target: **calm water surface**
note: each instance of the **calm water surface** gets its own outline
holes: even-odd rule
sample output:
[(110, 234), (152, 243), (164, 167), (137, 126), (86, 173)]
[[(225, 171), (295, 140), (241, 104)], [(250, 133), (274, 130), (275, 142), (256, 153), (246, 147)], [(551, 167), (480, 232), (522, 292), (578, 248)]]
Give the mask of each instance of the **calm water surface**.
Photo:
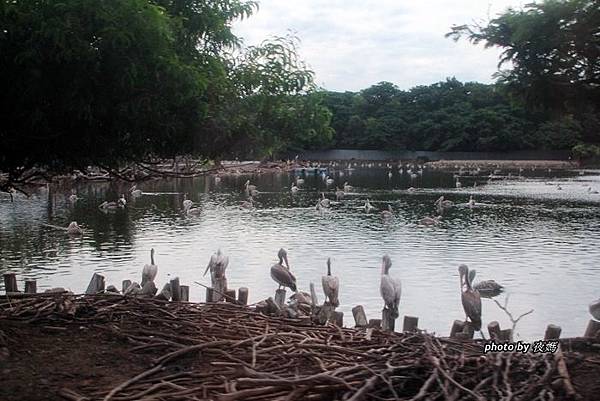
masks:
[[(142, 266), (149, 261), (149, 250), (154, 246), (159, 267), (157, 286), (175, 275), (191, 287), (191, 300), (204, 301), (204, 289), (191, 283), (196, 280), (208, 284), (210, 278), (201, 276), (212, 253), (219, 248), (230, 257), (228, 277), (230, 287), (249, 286), (251, 303), (273, 295), (277, 287), (268, 274), (279, 247), (287, 248), (290, 262), (301, 289), (308, 290), (310, 281), (316, 282), (321, 299), (320, 282), (328, 256), (332, 258), (332, 268), (341, 280), (340, 303), (348, 325), (352, 322), (351, 307), (362, 303), (369, 318), (379, 317), (382, 304), (379, 293), (381, 256), (387, 252), (393, 260), (392, 274), (402, 279), (401, 314), (419, 316), (419, 327), (447, 336), (453, 319), (463, 319), (457, 267), (462, 262), (477, 270), (477, 280), (493, 279), (506, 286), (507, 292), (496, 299), (502, 302), (509, 294), (509, 310), (516, 315), (534, 309), (517, 327), (517, 338), (531, 340), (542, 336), (547, 323), (562, 325), (564, 336), (582, 335), (588, 320), (587, 304), (600, 296), (600, 195), (588, 192), (588, 187), (600, 191), (600, 171), (572, 172), (525, 171), (522, 179), (487, 181), (487, 177), (462, 179), (463, 187), (456, 190), (452, 173), (428, 171), (414, 179), (394, 169), (390, 179), (385, 168), (332, 171), (337, 183), (328, 187), (320, 176), (307, 175), (299, 193), (292, 195), (289, 189), (294, 174), (283, 173), (258, 176), (229, 176), (216, 183), (214, 177), (144, 182), (137, 187), (146, 193), (140, 198), (128, 200), (127, 209), (104, 213), (96, 207), (104, 200), (114, 200), (128, 188), (114, 183), (85, 184), (75, 188), (81, 200), (72, 206), (68, 200), (71, 188), (42, 188), (30, 198), (18, 197), (14, 203), (0, 194), (0, 272), (15, 271), (20, 279), (37, 278), (39, 290), (60, 286), (83, 293), (93, 272), (99, 272), (119, 288), (122, 279), (140, 280)], [(466, 202), (471, 194), (482, 206), (475, 209), (455, 208), (448, 212), (438, 227), (423, 227), (416, 223), (422, 216), (434, 214), (433, 203), (441, 194), (457, 203)], [(333, 201), (336, 184), (341, 186), (347, 180), (355, 188), (327, 212), (318, 212), (314, 206), (322, 191)], [(483, 324), (496, 320), (508, 328), (509, 320), (491, 300), (483, 299)], [(260, 191), (254, 211), (241, 209), (238, 204), (245, 199), (243, 183), (250, 178)], [(72, 239), (43, 223), (65, 226), (74, 219), (86, 229), (83, 238)], [(396, 215), (392, 221), (383, 221), (379, 213), (366, 214), (361, 208), (367, 196), (379, 210), (391, 205)], [(203, 210), (199, 216), (185, 217), (181, 210), (184, 192)], [(405, 190), (411, 186), (421, 189), (415, 193)]]

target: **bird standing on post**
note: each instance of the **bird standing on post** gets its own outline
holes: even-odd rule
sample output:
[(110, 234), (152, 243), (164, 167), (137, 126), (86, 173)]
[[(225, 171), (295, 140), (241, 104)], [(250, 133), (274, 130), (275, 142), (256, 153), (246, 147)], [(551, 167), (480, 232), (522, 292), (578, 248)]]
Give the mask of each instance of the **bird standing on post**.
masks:
[(216, 253), (212, 255), (208, 265), (203, 275), (204, 277), (210, 269), (212, 285), (216, 281), (214, 280), (225, 277), (225, 271), (228, 266), (229, 260), (227, 256), (223, 255), (219, 248)]
[(387, 254), (383, 256), (382, 263), (382, 273), (380, 287), (380, 292), (384, 302), (384, 308), (390, 309), (392, 318), (396, 319), (399, 315), (398, 308), (401, 296), (401, 280), (392, 278), (389, 274), (389, 269), (391, 268), (392, 264), (390, 257)]
[(143, 287), (146, 282), (150, 282), (151, 281), (153, 282), (157, 274), (158, 267), (159, 266), (155, 265), (154, 258), (154, 250), (152, 247), (151, 252), (151, 262), (150, 264), (146, 264), (143, 268), (142, 275), (142, 279), (141, 286)]
[(279, 263), (275, 264), (271, 267), (270, 272), (272, 279), (279, 284), (279, 288), (284, 287), (289, 287), (292, 291), (297, 292), (296, 282), (296, 278), (290, 271), (289, 265), (287, 257), (287, 253), (285, 249), (281, 248), (278, 253)]
[(323, 291), (331, 306), (335, 307), (339, 306), (339, 301), (338, 297), (339, 293), (339, 281), (338, 277), (331, 275), (331, 262), (329, 257), (327, 263), (327, 275), (322, 277), (322, 283)]
[(481, 314), (482, 308), (480, 295), (478, 291), (472, 288), (470, 280), (473, 278), (469, 276), (469, 270), (467, 266), (462, 263), (459, 267), (461, 295), (462, 305), (467, 317), (472, 323), (474, 330), (478, 331), (481, 330), (481, 323), (482, 325)]

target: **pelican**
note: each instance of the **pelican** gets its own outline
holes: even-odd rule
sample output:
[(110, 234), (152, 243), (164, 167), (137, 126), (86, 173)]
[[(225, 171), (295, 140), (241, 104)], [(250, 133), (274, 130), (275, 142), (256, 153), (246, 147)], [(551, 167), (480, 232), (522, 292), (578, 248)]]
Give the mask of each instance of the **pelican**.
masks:
[(588, 185), (588, 193), (593, 194), (598, 194), (598, 191), (597, 190), (593, 190), (590, 185), (589, 187)]
[(468, 267), (462, 263), (459, 267), (461, 297), (462, 305), (467, 317), (469, 318), (473, 326), (474, 330), (481, 331), (481, 300), (479, 292), (471, 287)]
[(382, 273), (380, 285), (380, 293), (384, 301), (384, 308), (391, 310), (391, 315), (394, 319), (399, 316), (398, 309), (401, 296), (401, 283), (399, 279), (392, 278), (389, 274), (389, 270), (392, 265), (391, 259), (388, 255), (384, 255), (382, 262)]
[(345, 196), (345, 192), (339, 188), (336, 187), (336, 191), (335, 193), (337, 202), (338, 201)]
[(121, 196), (118, 200), (118, 206), (122, 208), (124, 208), (125, 207), (127, 202), (124, 194), (121, 194)]
[(472, 195), (471, 195), (468, 202), (467, 201), (467, 205), (470, 209), (471, 208), (475, 207), (476, 203), (474, 200)]
[(329, 257), (327, 263), (327, 275), (322, 277), (322, 285), (325, 296), (329, 301), (330, 305), (334, 307), (339, 306), (339, 301), (338, 297), (339, 291), (339, 280), (337, 276), (331, 276), (331, 262)]
[(254, 191), (258, 189), (257, 188), (255, 185), (251, 185), (250, 182), (250, 180), (247, 180), (245, 183), (245, 191), (248, 192)]
[(228, 257), (223, 255), (219, 248), (216, 253), (212, 255), (208, 265), (203, 275), (204, 277), (210, 269), (211, 276), (211, 282), (214, 282), (216, 278), (221, 278), (225, 276), (225, 271), (228, 266), (229, 261)]
[(292, 193), (296, 193), (300, 190), (299, 189), (296, 185), (292, 183), (291, 187), (290, 189)]
[(562, 190), (562, 186), (561, 188), (560, 184), (557, 185), (557, 190)]
[(217, 176), (214, 177), (215, 184), (216, 183), (220, 183), (221, 179), (221, 177), (217, 175)]
[(82, 235), (83, 233), (83, 231), (79, 225), (74, 221), (72, 221), (67, 228), (67, 234), (75, 236), (76, 235)]
[(138, 197), (142, 195), (142, 191), (138, 189), (137, 188), (136, 184), (134, 184), (130, 189), (129, 191), (134, 198)]
[(296, 180), (296, 184), (299, 185), (304, 184), (305, 180), (303, 178), (297, 177)]
[(149, 282), (153, 282), (157, 274), (158, 267), (154, 262), (154, 249), (152, 248), (150, 252), (151, 256), (151, 260), (150, 264), (146, 264), (143, 268), (142, 275), (142, 279), (141, 286), (143, 287), (145, 283)]
[(182, 204), (184, 209), (185, 210), (186, 210), (192, 207), (194, 201), (187, 199), (187, 193), (184, 193), (184, 199)]
[(252, 209), (254, 206), (254, 201), (252, 197), (253, 196), (250, 196), (247, 201), (242, 201), (240, 205), (242, 208), (247, 209)]
[(392, 178), (393, 174), (391, 170), (389, 170), (388, 173), (388, 178)]
[(596, 320), (600, 321), (600, 298), (589, 304), (589, 311), (595, 320)]
[(439, 224), (442, 217), (440, 214), (439, 216), (435, 217), (431, 217), (427, 216), (419, 220), (419, 223), (423, 225), (435, 225)]
[(473, 284), (476, 273), (476, 269), (470, 269), (468, 277), (470, 285), (476, 290), (480, 293), (481, 296), (490, 298), (499, 295), (503, 291), (504, 287), (496, 282), (495, 280), (486, 280)]
[(324, 193), (322, 193), (322, 198), (319, 202), (319, 204), (321, 207), (328, 208), (330, 205), (330, 200), (325, 197)]
[(202, 209), (198, 207), (194, 207), (190, 205), (186, 207), (184, 209), (184, 213), (189, 216), (193, 216), (192, 215), (196, 216), (202, 213)]
[(345, 192), (349, 192), (353, 190), (353, 187), (352, 186), (347, 183), (349, 182), (345, 182), (343, 186), (344, 193)]
[(407, 192), (416, 192), (416, 188), (413, 187), (409, 187), (407, 190)]
[(371, 204), (369, 199), (367, 199), (364, 205), (364, 208), (366, 213), (370, 213), (374, 208)]
[(119, 207), (118, 203), (116, 202), (111, 202), (105, 201), (99, 205), (99, 208), (102, 210), (113, 210)]
[(74, 189), (72, 189), (71, 194), (69, 197), (69, 201), (74, 204), (75, 203), (77, 202), (78, 198)]
[[(282, 287), (289, 287), (292, 291), (297, 292), (296, 282), (296, 278), (290, 271), (289, 265), (287, 257), (287, 253), (285, 249), (281, 248), (278, 253), (279, 263), (273, 265), (270, 270), (270, 274), (273, 280), (279, 284), (279, 290)], [(283, 263), (285, 260), (285, 266)]]
[(393, 218), (393, 211), (392, 207), (388, 204), (387, 206), (387, 210), (382, 211), (381, 214), (382, 218), (386, 219), (390, 219)]
[(460, 189), (462, 187), (462, 183), (460, 182), (458, 177), (457, 176), (456, 182), (455, 184), (456, 188)]
[(444, 199), (444, 196), (440, 196), (436, 201), (434, 204), (438, 209), (446, 209), (451, 208), (454, 204), (452, 201)]
[(330, 178), (332, 177), (326, 176), (325, 181), (327, 185), (330, 185), (334, 183), (334, 179)]

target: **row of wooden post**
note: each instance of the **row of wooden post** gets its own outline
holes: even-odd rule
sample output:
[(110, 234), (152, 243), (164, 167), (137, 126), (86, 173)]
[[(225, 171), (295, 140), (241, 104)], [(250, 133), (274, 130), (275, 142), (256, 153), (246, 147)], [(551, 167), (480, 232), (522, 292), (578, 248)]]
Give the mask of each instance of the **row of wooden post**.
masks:
[(236, 296), (236, 290), (232, 289), (226, 289), (221, 295), (215, 289), (211, 287), (206, 287), (206, 302), (217, 302), (223, 300), (227, 302), (240, 304), (241, 305), (247, 305), (248, 301), (249, 289), (246, 287), (240, 287), (237, 292), (237, 299)]
[[(362, 305), (358, 305), (351, 309), (352, 311), (355, 323), (355, 327), (364, 328), (362, 327), (371, 328), (380, 328), (384, 330), (391, 331), (395, 331), (395, 320), (391, 315), (389, 309), (385, 308), (382, 311), (382, 319), (371, 319), (367, 320), (366, 314)], [(404, 316), (403, 323), (403, 332), (418, 332), (418, 317), (410, 316)]]

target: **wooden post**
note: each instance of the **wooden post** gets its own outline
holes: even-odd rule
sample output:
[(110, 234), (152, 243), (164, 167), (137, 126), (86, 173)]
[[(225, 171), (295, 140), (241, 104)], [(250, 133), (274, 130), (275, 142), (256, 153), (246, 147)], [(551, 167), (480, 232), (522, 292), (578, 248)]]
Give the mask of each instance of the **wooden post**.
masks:
[(104, 291), (105, 287), (105, 280), (104, 276), (97, 273), (94, 273), (87, 288), (85, 292), (85, 294), (96, 294), (101, 292)]
[(119, 292), (117, 288), (113, 285), (109, 285), (106, 289), (105, 292), (113, 293), (118, 294)]
[(122, 283), (122, 292), (124, 295), (126, 291), (132, 283), (131, 280), (123, 280)]
[(513, 340), (513, 333), (512, 329), (505, 329), (500, 331), (500, 339), (503, 341), (508, 342), (512, 342)]
[(214, 292), (213, 288), (207, 287), (206, 290), (206, 297), (205, 302), (207, 303), (214, 302), (213, 300), (214, 296)]
[(501, 341), (501, 331), (500, 327), (499, 322), (495, 321), (491, 321), (487, 326), (489, 335), (491, 340), (500, 341)]
[(277, 305), (278, 305), (280, 309), (282, 309), (284, 305), (286, 297), (286, 290), (284, 289), (277, 289), (276, 291), (274, 300)]
[(475, 330), (472, 323), (470, 322), (466, 322), (464, 327), (461, 333), (457, 333), (457, 338), (464, 339), (473, 339), (475, 331)]
[(404, 316), (403, 327), (403, 332), (417, 332), (418, 330), (418, 317), (408, 316)]
[(459, 320), (455, 320), (452, 326), (450, 334), (450, 338), (455, 338), (457, 333), (459, 333), (463, 331), (466, 322)]
[(181, 300), (181, 298), (180, 281), (178, 277), (176, 277), (170, 280), (170, 286), (172, 298), (172, 300), (177, 302)]
[(181, 285), (180, 287), (181, 297), (181, 301), (185, 302), (189, 302), (189, 286), (185, 285)]
[(3, 275), (4, 279), (5, 291), (7, 294), (10, 293), (14, 293), (18, 292), (17, 282), (15, 273), (6, 273)]
[(369, 319), (368, 327), (371, 328), (375, 328), (380, 329), (382, 324), (382, 323), (381, 319)]
[(36, 280), (26, 280), (25, 283), (25, 293), (33, 294), (37, 293), (37, 287)]
[(137, 282), (133, 282), (127, 287), (123, 293), (125, 295), (137, 295), (141, 291), (141, 287), (140, 286)]
[(226, 302), (231, 303), (235, 303), (236, 301), (236, 291), (233, 289), (229, 290), (226, 290), (225, 294), (226, 296), (224, 297)]
[(355, 327), (365, 327), (369, 324), (368, 323), (364, 309), (362, 305), (358, 305), (354, 307), (353, 306), (352, 311), (355, 322)]
[(395, 329), (395, 320), (392, 316), (391, 310), (385, 307), (382, 311), (382, 330), (387, 331), (392, 331), (392, 333)]
[(318, 300), (317, 295), (315, 289), (314, 283), (312, 281), (310, 284), (310, 290), (311, 296), (312, 306), (314, 306), (318, 305)]
[(339, 327), (343, 327), (343, 312), (340, 312), (334, 311), (331, 316), (331, 319), (335, 325)]
[(552, 340), (559, 339), (562, 330), (560, 326), (549, 324), (546, 329), (545, 333), (544, 340)]
[(274, 301), (272, 297), (270, 297), (266, 300), (267, 306), (267, 313), (270, 314), (277, 314), (282, 311), (281, 310), (280, 306)]
[(227, 280), (225, 276), (215, 278), (212, 286), (213, 286), (214, 291), (213, 292), (213, 296), (212, 301), (214, 302), (218, 302), (223, 300), (224, 298), (223, 294), (226, 294), (227, 288)]
[(168, 301), (172, 298), (172, 293), (170, 283), (166, 283), (160, 293), (158, 293), (155, 297), (155, 299), (158, 299)]
[(248, 300), (249, 290), (247, 287), (240, 287), (238, 291), (238, 303), (241, 305), (247, 305)]
[(157, 288), (154, 282), (152, 281), (147, 281), (142, 288), (138, 291), (136, 291), (139, 295), (152, 297), (153, 296), (157, 293)]
[(594, 320), (593, 319), (589, 321), (589, 322), (585, 332), (584, 337), (590, 337), (595, 338), (599, 336), (600, 336), (600, 321)]

